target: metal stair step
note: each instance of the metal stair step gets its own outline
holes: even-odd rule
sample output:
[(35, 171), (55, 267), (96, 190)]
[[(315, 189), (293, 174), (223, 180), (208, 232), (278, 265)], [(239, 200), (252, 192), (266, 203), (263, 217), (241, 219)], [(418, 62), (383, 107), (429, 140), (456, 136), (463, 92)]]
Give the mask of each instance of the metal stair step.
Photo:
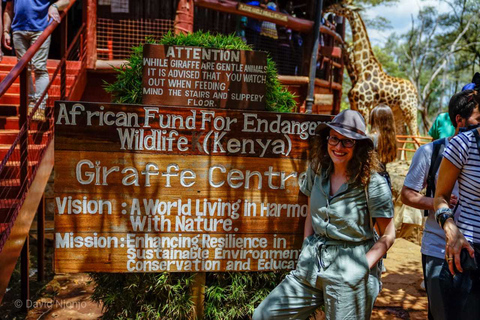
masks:
[[(17, 116), (0, 116), (0, 130), (9, 130), (14, 129), (18, 130), (19, 128), (19, 117)], [(48, 128), (48, 122), (32, 121), (30, 124), (30, 130), (42, 130), (43, 128), (43, 131)]]
[[(8, 161), (5, 167), (0, 172), (0, 179), (18, 179), (20, 176), (20, 161)], [(34, 166), (38, 165), (38, 161), (29, 161), (29, 165), (28, 169), (30, 173)]]
[[(69, 74), (68, 73), (66, 77), (67, 83), (72, 83), (72, 81), (74, 81), (77, 76), (78, 72), (77, 73)], [(60, 85), (60, 75), (57, 75), (52, 85)], [(0, 71), (0, 81), (3, 81), (8, 74), (8, 72), (5, 72), (1, 73)], [(20, 80), (18, 76), (13, 83), (15, 84), (19, 84)], [(49, 74), (50, 79), (52, 75), (53, 74)]]
[[(30, 130), (29, 135), (29, 144), (45, 144), (48, 139), (49, 135), (48, 131), (43, 130), (45, 131)], [(19, 133), (19, 130), (0, 130), (0, 144), (13, 144), (15, 140)]]
[(10, 217), (14, 210), (17, 206), (19, 202), (19, 200), (15, 199), (0, 199), (0, 223), (6, 223), (10, 222)]
[(19, 194), (21, 189), (20, 183), (20, 179), (3, 179), (1, 180), (0, 181), (0, 199), (15, 199), (19, 198)]
[[(16, 57), (8, 56), (4, 56), (0, 65), (0, 72), (8, 71), (8, 72), (16, 65), (17, 61)], [(80, 69), (81, 67), (81, 62), (79, 61), (67, 61), (67, 72), (70, 71), (76, 71)], [(57, 67), (60, 61), (61, 60), (49, 59), (47, 61), (47, 69), (49, 73), (53, 73)]]
[[(19, 94), (20, 92), (20, 88), (19, 83), (13, 83), (6, 93), (15, 94)], [(60, 84), (56, 84), (52, 84), (49, 91), (52, 92), (60, 92)], [(74, 83), (72, 78), (67, 78), (67, 90), (68, 92), (69, 87), (71, 87)], [(58, 82), (56, 81), (54, 81), (54, 83)]]
[[(45, 145), (29, 145), (28, 148), (28, 157), (29, 161), (33, 161), (38, 159), (41, 153), (45, 147)], [(0, 144), (0, 159), (3, 159), (10, 149), (12, 145), (6, 144)], [(14, 161), (20, 161), (19, 156), (20, 158), (19, 151), (20, 149), (18, 145), (15, 150), (17, 150), (14, 155), (15, 159), (11, 159)]]
[[(20, 103), (20, 94), (18, 93), (6, 93), (1, 97), (0, 98), (0, 105), (4, 104), (9, 105), (19, 105)], [(60, 98), (60, 92), (57, 93), (59, 94), (54, 94), (49, 96), (49, 99), (55, 100), (59, 100)], [(68, 88), (67, 91), (68, 93)]]
[(14, 116), (18, 115), (18, 112), (19, 106), (13, 105), (5, 105), (0, 107), (0, 116)]

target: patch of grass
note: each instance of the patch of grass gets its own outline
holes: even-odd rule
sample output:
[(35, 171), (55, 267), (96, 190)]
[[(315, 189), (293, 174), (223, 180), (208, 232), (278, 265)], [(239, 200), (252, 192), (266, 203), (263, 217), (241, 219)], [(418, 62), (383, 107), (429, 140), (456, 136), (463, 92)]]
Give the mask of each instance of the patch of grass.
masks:
[(91, 300), (98, 302), (102, 301), (104, 305), (104, 313), (101, 319), (189, 319), (193, 318), (193, 303), (191, 300), (190, 288), (195, 275), (194, 273), (165, 273), (112, 274), (92, 273), (91, 275), (95, 282), (95, 289)]
[(276, 286), (285, 276), (288, 272), (255, 272), (233, 273), (211, 273), (207, 275), (207, 282), (205, 302), (205, 319), (244, 319), (248, 318), (252, 315), (255, 308)]

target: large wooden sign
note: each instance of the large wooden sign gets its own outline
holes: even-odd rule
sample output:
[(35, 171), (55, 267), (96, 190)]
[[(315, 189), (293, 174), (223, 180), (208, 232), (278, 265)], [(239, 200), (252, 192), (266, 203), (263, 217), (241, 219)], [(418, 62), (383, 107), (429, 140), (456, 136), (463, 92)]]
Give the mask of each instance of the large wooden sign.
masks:
[(265, 110), (266, 88), (266, 53), (262, 52), (231, 50), (224, 50), (208, 48), (175, 46), (169, 46), (146, 44), (143, 50), (143, 104), (182, 106), (193, 106), (219, 108), (246, 109)]
[(303, 221), (307, 213), (307, 198), (299, 192), (299, 184), (305, 173), (309, 140), (319, 122), (327, 120), (325, 116), (219, 109), (62, 102), (55, 102), (55, 271), (60, 272), (86, 272), (235, 271), (292, 269), (298, 257), (303, 236)]

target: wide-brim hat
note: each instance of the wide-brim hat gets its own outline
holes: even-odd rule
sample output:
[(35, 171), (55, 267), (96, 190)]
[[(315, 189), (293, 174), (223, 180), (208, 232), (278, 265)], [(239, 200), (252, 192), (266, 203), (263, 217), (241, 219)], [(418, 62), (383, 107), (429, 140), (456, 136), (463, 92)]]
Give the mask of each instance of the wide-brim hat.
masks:
[(373, 147), (373, 142), (371, 138), (366, 134), (366, 125), (365, 121), (363, 117), (358, 111), (347, 109), (338, 114), (331, 122), (319, 124), (316, 129), (316, 133), (319, 134), (327, 129), (332, 129), (344, 136), (351, 139), (358, 140), (367, 140)]

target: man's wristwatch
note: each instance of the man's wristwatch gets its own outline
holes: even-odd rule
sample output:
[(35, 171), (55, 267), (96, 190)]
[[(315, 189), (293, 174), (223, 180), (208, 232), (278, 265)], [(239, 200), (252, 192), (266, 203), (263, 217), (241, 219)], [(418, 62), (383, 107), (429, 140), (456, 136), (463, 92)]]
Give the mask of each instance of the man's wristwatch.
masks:
[(435, 218), (437, 222), (441, 227), (443, 229), (445, 222), (450, 218), (454, 219), (453, 218), (453, 213), (451, 209), (449, 208), (439, 208), (435, 213)]
[(51, 4), (51, 6), (57, 9), (58, 12), (59, 10), (58, 6), (54, 3), (55, 4)]

